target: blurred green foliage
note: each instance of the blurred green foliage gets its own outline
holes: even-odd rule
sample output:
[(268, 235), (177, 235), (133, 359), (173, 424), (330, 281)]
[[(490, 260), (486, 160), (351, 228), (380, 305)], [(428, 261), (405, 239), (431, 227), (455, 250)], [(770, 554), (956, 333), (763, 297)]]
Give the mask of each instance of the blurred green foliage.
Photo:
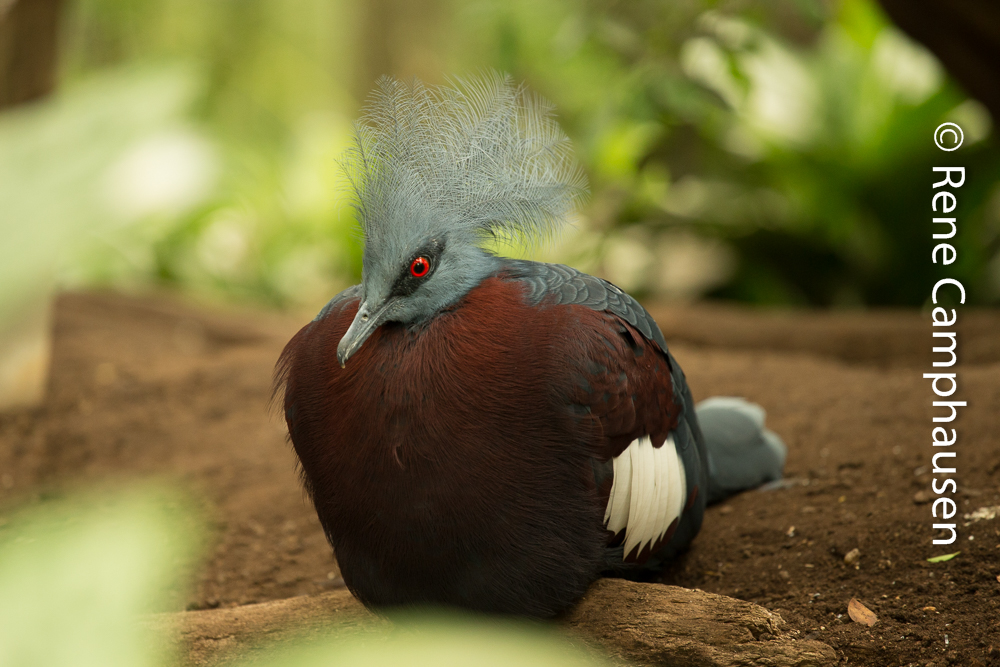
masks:
[[(209, 162), (211, 193), (179, 211), (150, 210), (112, 239), (94, 239), (71, 265), (64, 279), (74, 284), (151, 282), (217, 292), (234, 298), (250, 298), (276, 304), (314, 300), (352, 280), (360, 271), (359, 246), (349, 240), (354, 224), (339, 190), (336, 160), (349, 138), (353, 105), (342, 92), (345, 20), (343, 3), (310, 0), (201, 3), (188, 0), (137, 2), (129, 0), (85, 0), (71, 4), (65, 32), (64, 78), (69, 85), (104, 69), (133, 63), (184, 62), (194, 74), (201, 92), (189, 109), (190, 125), (211, 149), (207, 156), (179, 156), (172, 168), (147, 174), (145, 180), (180, 180), (202, 160)], [(165, 137), (147, 156), (155, 163), (175, 148), (176, 137)]]
[(331, 634), (327, 638), (304, 639), (274, 646), (248, 661), (245, 665), (268, 665), (296, 667), (324, 667), (330, 665), (349, 667), (396, 667), (402, 665), (417, 667), (511, 667), (607, 667), (610, 663), (592, 651), (568, 641), (551, 626), (509, 619), (462, 615), (437, 610), (392, 616), (392, 627), (384, 631)]
[[(966, 283), (971, 304), (1000, 302), (1000, 157), (985, 109), (962, 94), (931, 55), (889, 24), (871, 0), (712, 1), (598, 0), (439, 0), (359, 2), (355, 0), (225, 0), (208, 4), (187, 0), (78, 0), (66, 20), (64, 62), (66, 88), (112, 66), (183, 61), (201, 91), (190, 107), (188, 135), (167, 133), (146, 150), (146, 161), (174, 165), (147, 178), (164, 184), (201, 172), (203, 193), (197, 198), (176, 188), (189, 204), (170, 206), (169, 196), (129, 197), (134, 222), (111, 236), (94, 237), (63, 272), (69, 284), (166, 284), (279, 304), (319, 302), (360, 277), (360, 245), (336, 159), (347, 143), (360, 98), (373, 85), (358, 72), (419, 73), (433, 81), (490, 67), (512, 73), (554, 102), (591, 178), (592, 202), (560, 245), (533, 254), (602, 274), (641, 296), (692, 298), (704, 295), (760, 303), (830, 305), (922, 305), (936, 277), (955, 277)], [(958, 262), (946, 268), (931, 264), (931, 166), (965, 165), (969, 178), (959, 193)], [(933, 128), (947, 119), (964, 126), (967, 138), (962, 150), (944, 155), (933, 146)], [(434, 21), (434, 30), (412, 21), (414, 13)], [(140, 177), (120, 186), (143, 193)]]
[(0, 304), (0, 321), (7, 321), (12, 312), (35, 300), (50, 286), (54, 267), (76, 246), (81, 236), (101, 237), (122, 223), (106, 195), (106, 175), (115, 163), (134, 143), (177, 122), (194, 93), (190, 74), (178, 68), (148, 68), (92, 77), (83, 85), (74, 86), (56, 100), (37, 107), (16, 108), (0, 116), (0, 195), (4, 241), (0, 246)]
[[(875, 4), (866, 0), (757, 2), (558, 2), (524, 2), (496, 3), (472, 16), (482, 57), (530, 81), (554, 100), (582, 150), (594, 190), (593, 223), (611, 243), (619, 235), (635, 240), (623, 258), (625, 287), (641, 293), (707, 294), (750, 302), (823, 305), (922, 305), (937, 277), (955, 277), (966, 283), (973, 303), (996, 303), (1000, 294), (1000, 159), (986, 110), (956, 89), (933, 56), (888, 23)], [(965, 165), (969, 179), (959, 192), (958, 262), (950, 267), (934, 267), (930, 201), (933, 166)], [(957, 121), (966, 129), (965, 147), (953, 154), (942, 153), (933, 144), (933, 130), (945, 120)], [(702, 282), (686, 286), (670, 265), (683, 264), (689, 276), (705, 270)], [(688, 268), (685, 254), (702, 258)]]
[(22, 667), (117, 667), (141, 667), (166, 664), (171, 654), (167, 641), (139, 623), (139, 614), (162, 611), (181, 586), (182, 574), (199, 546), (197, 533), (192, 530), (191, 508), (170, 494), (146, 492), (109, 496), (86, 496), (51, 502), (0, 520), (0, 664)]
[[(44, 501), (32, 509), (0, 517), (0, 664), (23, 667), (153, 667), (179, 663), (171, 623), (158, 622), (150, 613), (174, 611), (183, 607), (184, 582), (197, 553), (203, 550), (202, 525), (192, 503), (167, 490), (151, 491), (90, 495)], [(598, 667), (608, 664), (594, 653), (567, 640), (551, 627), (508, 620), (471, 617), (437, 611), (393, 617), (391, 626), (364, 632), (341, 629), (333, 622), (324, 631), (277, 644), (263, 638), (244, 655), (230, 655), (226, 664), (293, 667), (336, 665), (364, 667), (391, 667), (402, 665), (445, 667), (455, 666)]]

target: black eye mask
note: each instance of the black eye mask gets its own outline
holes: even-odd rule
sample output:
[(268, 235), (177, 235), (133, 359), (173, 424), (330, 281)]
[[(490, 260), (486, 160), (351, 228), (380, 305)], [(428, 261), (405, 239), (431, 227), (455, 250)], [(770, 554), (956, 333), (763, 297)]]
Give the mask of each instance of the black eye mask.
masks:
[[(390, 296), (395, 297), (403, 297), (408, 296), (418, 289), (423, 282), (429, 279), (436, 270), (441, 255), (445, 247), (444, 242), (434, 238), (413, 254), (401, 269), (399, 274), (393, 285)], [(414, 261), (420, 257), (428, 259), (429, 267), (425, 273), (418, 277), (410, 271)]]

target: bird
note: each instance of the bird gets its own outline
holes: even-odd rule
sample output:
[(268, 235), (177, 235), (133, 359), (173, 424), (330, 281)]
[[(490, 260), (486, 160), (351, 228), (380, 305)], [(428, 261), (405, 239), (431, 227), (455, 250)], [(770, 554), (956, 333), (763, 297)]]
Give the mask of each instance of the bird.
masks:
[(504, 257), (495, 248), (508, 244), (545, 242), (571, 221), (587, 192), (586, 179), (549, 103), (506, 75), (488, 74), (435, 86), (383, 77), (378, 83), (342, 161), (364, 243), (361, 283), (339, 293), (286, 344), (275, 369), (275, 387), (304, 483), (349, 590), (371, 610), (437, 605), (488, 613), (549, 619), (569, 609), (600, 576), (649, 577), (690, 545), (701, 528), (706, 504), (781, 477), (787, 448), (779, 437), (764, 427), (764, 409), (741, 398), (715, 397), (696, 407), (686, 380), (654, 319), (635, 299), (612, 283), (567, 266)]

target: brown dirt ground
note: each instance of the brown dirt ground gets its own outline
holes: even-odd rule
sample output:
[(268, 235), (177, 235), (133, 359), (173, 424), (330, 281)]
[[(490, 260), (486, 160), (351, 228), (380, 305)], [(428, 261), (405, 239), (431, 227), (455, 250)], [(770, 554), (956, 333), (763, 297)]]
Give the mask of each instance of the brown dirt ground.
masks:
[[(695, 545), (663, 574), (664, 582), (735, 596), (774, 609), (803, 634), (831, 644), (845, 663), (865, 665), (1000, 665), (1000, 518), (969, 523), (962, 515), (1000, 503), (1000, 452), (994, 432), (1000, 405), (1000, 312), (959, 310), (959, 399), (970, 403), (958, 419), (959, 542), (952, 547), (934, 547), (931, 511), (931, 390), (921, 373), (931, 371), (929, 319), (912, 312), (810, 314), (754, 311), (721, 305), (653, 309), (697, 396), (742, 395), (766, 407), (770, 426), (788, 442), (787, 485), (777, 490), (748, 492), (710, 509)], [(42, 408), (0, 416), (0, 527), (4, 513), (90, 484), (164, 478), (181, 484), (202, 498), (210, 529), (210, 547), (178, 609), (228, 606), (313, 593), (343, 584), (320, 527), (298, 484), (294, 458), (279, 420), (268, 410), (272, 367), (282, 345), (309, 318), (196, 306), (165, 296), (128, 297), (104, 292), (61, 296), (56, 306), (53, 372), (48, 400)], [(846, 604), (854, 596), (880, 619), (871, 629), (849, 620)], [(961, 549), (952, 561), (932, 564), (925, 559)], [(854, 565), (843, 560), (854, 548), (861, 552)]]

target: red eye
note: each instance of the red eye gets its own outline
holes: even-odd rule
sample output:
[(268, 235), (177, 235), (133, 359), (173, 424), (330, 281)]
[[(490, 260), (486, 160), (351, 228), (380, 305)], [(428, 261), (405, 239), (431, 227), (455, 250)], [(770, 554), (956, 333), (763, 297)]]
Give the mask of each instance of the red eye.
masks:
[(419, 278), (426, 276), (430, 268), (430, 261), (425, 257), (420, 256), (414, 259), (411, 263), (410, 270), (412, 276)]

